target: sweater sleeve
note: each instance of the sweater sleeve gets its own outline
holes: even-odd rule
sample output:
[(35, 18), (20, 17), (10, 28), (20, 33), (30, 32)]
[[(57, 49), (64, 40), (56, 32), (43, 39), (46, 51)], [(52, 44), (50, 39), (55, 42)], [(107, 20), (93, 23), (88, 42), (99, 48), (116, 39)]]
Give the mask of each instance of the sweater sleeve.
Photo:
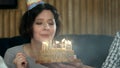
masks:
[(14, 51), (13, 53), (11, 49), (8, 49), (5, 54), (4, 59), (5, 62), (8, 67), (9, 68), (15, 68), (15, 66), (13, 62), (13, 61), (15, 57)]

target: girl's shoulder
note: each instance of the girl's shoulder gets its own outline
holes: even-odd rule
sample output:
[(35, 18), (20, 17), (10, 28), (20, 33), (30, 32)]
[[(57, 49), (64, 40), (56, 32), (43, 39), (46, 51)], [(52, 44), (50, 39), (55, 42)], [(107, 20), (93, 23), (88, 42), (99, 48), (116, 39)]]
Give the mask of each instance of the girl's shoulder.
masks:
[(21, 49), (24, 45), (19, 45), (15, 46), (7, 49), (10, 50), (17, 50)]
[(7, 49), (6, 53), (11, 53), (15, 54), (19, 52), (24, 52), (23, 47), (25, 45), (21, 44), (23, 45), (18, 45)]

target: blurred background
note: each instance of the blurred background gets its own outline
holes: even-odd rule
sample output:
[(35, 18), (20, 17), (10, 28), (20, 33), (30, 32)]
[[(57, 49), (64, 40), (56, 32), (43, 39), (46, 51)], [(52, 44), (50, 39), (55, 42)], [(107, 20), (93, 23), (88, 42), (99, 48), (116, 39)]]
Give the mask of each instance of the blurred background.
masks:
[[(120, 31), (120, 0), (44, 0), (44, 1), (49, 3), (55, 6), (58, 10), (61, 17), (62, 21), (63, 28), (61, 34), (94, 34), (98, 35), (99, 34), (110, 35), (114, 36), (117, 31)], [(1, 8), (2, 6), (0, 5), (0, 38), (7, 37), (11, 37), (19, 35), (18, 29), (19, 27), (19, 22), (21, 17), (27, 9), (26, 2), (25, 0), (17, 0), (16, 6), (15, 4), (14, 7), (5, 8)]]

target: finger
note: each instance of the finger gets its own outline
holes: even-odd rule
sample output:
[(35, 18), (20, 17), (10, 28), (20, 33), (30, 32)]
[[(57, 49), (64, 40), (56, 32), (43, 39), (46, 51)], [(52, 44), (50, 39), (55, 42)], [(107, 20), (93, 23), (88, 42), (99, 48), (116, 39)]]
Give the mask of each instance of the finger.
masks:
[(16, 63), (18, 61), (26, 60), (26, 57), (22, 56), (17, 56), (15, 59)]
[(20, 64), (24, 62), (25, 63), (27, 63), (26, 58), (22, 53), (17, 53), (17, 54), (13, 62), (16, 64)]
[(17, 53), (16, 57), (19, 56), (26, 56), (22, 53)]
[(26, 59), (25, 55), (22, 53), (17, 53), (16, 58), (17, 59)]
[(27, 62), (25, 58), (20, 58), (18, 59), (17, 59), (13, 62), (18, 66), (23, 67), (27, 67)]
[(25, 67), (27, 66), (27, 61), (26, 60), (22, 60), (21, 63), (22, 66)]

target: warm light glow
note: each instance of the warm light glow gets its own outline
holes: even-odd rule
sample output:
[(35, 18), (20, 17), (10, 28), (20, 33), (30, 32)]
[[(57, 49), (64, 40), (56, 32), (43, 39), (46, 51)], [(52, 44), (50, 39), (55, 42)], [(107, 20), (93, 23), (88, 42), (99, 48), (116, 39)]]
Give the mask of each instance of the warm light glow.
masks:
[(66, 38), (62, 39), (62, 43), (63, 42), (67, 41), (64, 39)]
[(57, 44), (61, 43), (59, 41), (55, 41), (56, 45)]
[(48, 44), (49, 46), (48, 42), (44, 42), (46, 41), (42, 42), (42, 49), (44, 50), (48, 49)]
[(72, 42), (70, 40), (66, 40), (65, 38), (60, 41), (54, 41), (52, 44), (50, 41), (46, 41), (42, 42), (42, 43), (43, 47), (42, 45), (43, 49), (58, 48), (59, 48), (67, 50), (72, 50)]
[(71, 43), (71, 41), (67, 40), (69, 41), (67, 41), (69, 45), (73, 45)]
[(48, 42), (42, 42), (43, 45), (48, 45)]
[(72, 50), (72, 45), (71, 41), (67, 40), (66, 47), (66, 49), (68, 49)]

